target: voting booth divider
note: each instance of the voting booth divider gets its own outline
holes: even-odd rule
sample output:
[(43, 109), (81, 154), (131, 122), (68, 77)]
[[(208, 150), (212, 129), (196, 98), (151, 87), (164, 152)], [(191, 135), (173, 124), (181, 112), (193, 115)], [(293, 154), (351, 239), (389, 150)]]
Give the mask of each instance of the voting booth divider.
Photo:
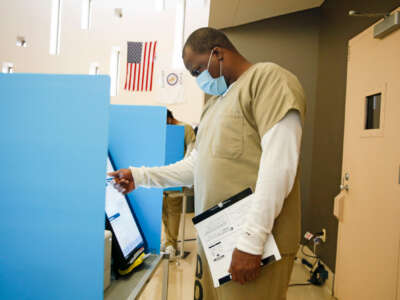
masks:
[[(144, 166), (148, 167), (161, 166), (175, 162), (183, 158), (184, 144), (184, 126), (171, 126), (166, 124), (167, 114), (166, 107), (149, 106), (111, 105), (110, 112), (109, 149), (111, 156), (114, 161), (116, 169), (125, 168), (132, 166), (139, 167)], [(128, 195), (129, 200), (142, 229), (147, 243), (147, 252), (160, 253), (162, 206), (163, 190), (156, 188), (142, 188), (140, 187)]]
[[(132, 166), (159, 166), (167, 163), (166, 152), (167, 138), (166, 109), (161, 107), (110, 105), (110, 85), (108, 76), (29, 74), (0, 74), (0, 89), (2, 93), (0, 104), (0, 153), (2, 169), (0, 176), (0, 209), (2, 213), (0, 220), (0, 299), (103, 299), (105, 196), (105, 177), (107, 150), (112, 154), (117, 168)], [(148, 251), (159, 254), (161, 227), (162, 189), (139, 189), (128, 196), (138, 218), (148, 244)], [(177, 159), (183, 156), (183, 126), (178, 135), (173, 134), (178, 144), (182, 140), (182, 154), (173, 153)]]
[[(166, 154), (165, 165), (172, 164), (180, 160), (184, 157), (184, 126), (167, 125)], [(182, 191), (182, 187), (173, 187), (164, 189), (167, 191)]]
[(0, 110), (0, 153), (2, 169), (0, 173), (0, 210), (2, 214), (0, 221), (0, 299), (102, 299), (103, 289), (103, 274), (105, 169), (106, 165), (107, 151), (109, 104), (109, 78), (105, 76), (22, 74), (0, 74), (0, 89), (1, 93)]

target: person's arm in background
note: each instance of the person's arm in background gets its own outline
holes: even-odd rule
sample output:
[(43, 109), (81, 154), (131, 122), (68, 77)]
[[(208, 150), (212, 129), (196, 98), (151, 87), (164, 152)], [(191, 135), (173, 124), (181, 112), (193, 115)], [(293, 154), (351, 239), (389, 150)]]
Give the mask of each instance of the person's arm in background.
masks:
[(193, 171), (195, 163), (197, 159), (197, 150), (194, 148), (190, 155), (186, 158), (176, 163), (167, 166), (157, 167), (131, 167), (128, 169), (121, 169), (115, 172), (110, 173), (109, 175), (114, 177), (116, 183), (115, 185), (118, 190), (123, 193), (128, 193), (140, 186), (151, 188), (151, 187), (166, 188), (171, 187), (192, 186), (194, 181)]
[(233, 279), (242, 283), (255, 279), (259, 271), (259, 266), (265, 243), (269, 234), (271, 234), (275, 219), (280, 213), (286, 198), (292, 190), (297, 173), (302, 132), (302, 127), (298, 111), (290, 111), (285, 117), (268, 131), (263, 137), (261, 143), (262, 149), (262, 153), (256, 187), (252, 202), (251, 209), (247, 214), (245, 223), (233, 254), (231, 267), (230, 271)]
[(196, 137), (195, 133), (193, 129), (190, 125), (186, 124), (184, 125), (185, 131), (184, 141), (185, 145), (185, 152), (184, 156), (185, 158), (189, 156), (195, 145)]

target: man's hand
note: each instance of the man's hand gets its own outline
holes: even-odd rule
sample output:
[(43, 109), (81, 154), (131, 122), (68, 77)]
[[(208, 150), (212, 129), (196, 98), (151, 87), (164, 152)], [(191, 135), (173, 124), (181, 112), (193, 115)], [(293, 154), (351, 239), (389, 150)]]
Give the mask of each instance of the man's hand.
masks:
[(249, 281), (255, 280), (260, 272), (261, 266), (261, 255), (254, 255), (243, 252), (235, 248), (232, 255), (231, 267), (230, 265), (229, 272), (232, 276), (232, 280), (243, 284)]
[(107, 175), (114, 177), (115, 184), (114, 185), (117, 190), (122, 193), (126, 194), (134, 190), (135, 189), (135, 185), (131, 170), (127, 169), (121, 169), (114, 172), (107, 173), (109, 174)]

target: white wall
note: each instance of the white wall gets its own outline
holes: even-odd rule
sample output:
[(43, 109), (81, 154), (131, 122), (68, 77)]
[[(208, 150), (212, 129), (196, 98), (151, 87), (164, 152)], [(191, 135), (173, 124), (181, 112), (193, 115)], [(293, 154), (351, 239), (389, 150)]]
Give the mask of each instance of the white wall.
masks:
[[(97, 61), (100, 65), (100, 74), (109, 74), (111, 50), (113, 46), (121, 46), (121, 69), (118, 96), (112, 97), (111, 102), (117, 104), (160, 105), (156, 98), (158, 87), (157, 77), (161, 69), (171, 67), (174, 42), (176, 5), (178, 0), (166, 0), (166, 9), (161, 12), (156, 12), (154, 0), (93, 0), (93, 12), (91, 28), (87, 31), (81, 29), (81, 20), (82, 0), (64, 0), (62, 7), (61, 34), (61, 42), (60, 55), (56, 56), (49, 55), (51, 0), (15, 0), (0, 2), (0, 35), (1, 39), (0, 62), (11, 62), (15, 64), (15, 72), (48, 73), (81, 74), (88, 74), (90, 64)], [(153, 92), (128, 92), (123, 89), (125, 78), (126, 54), (126, 41), (153, 41), (158, 40), (157, 49), (157, 59), (155, 63)], [(196, 85), (195, 80), (185, 71), (184, 80), (185, 94), (184, 92), (185, 103), (168, 106), (179, 119), (194, 124), (198, 123), (203, 103), (204, 95)], [(185, 32), (186, 38), (195, 28), (207, 26), (209, 14), (209, 4), (207, 0), (187, 0)], [(16, 36), (22, 36), (26, 38), (28, 44), (27, 48), (16, 47)], [(118, 18), (114, 12), (115, 8), (123, 8), (123, 18)]]

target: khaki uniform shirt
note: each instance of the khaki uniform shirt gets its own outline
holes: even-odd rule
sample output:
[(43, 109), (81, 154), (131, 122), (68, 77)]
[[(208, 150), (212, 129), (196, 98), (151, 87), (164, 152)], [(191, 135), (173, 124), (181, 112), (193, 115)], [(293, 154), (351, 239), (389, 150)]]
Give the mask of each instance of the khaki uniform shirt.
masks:
[[(255, 189), (262, 151), (261, 144), (261, 138), (291, 110), (298, 110), (303, 122), (305, 111), (305, 99), (303, 90), (297, 79), (293, 74), (273, 63), (259, 63), (254, 65), (241, 75), (228, 92), (223, 96), (210, 98), (206, 104), (202, 115), (196, 142), (198, 157), (194, 172), (195, 200), (195, 209), (198, 214), (248, 187)], [(275, 220), (273, 232), (279, 248), (282, 254), (296, 252), (300, 235), (300, 198), (299, 179), (297, 175), (293, 189), (286, 199), (280, 214)]]

